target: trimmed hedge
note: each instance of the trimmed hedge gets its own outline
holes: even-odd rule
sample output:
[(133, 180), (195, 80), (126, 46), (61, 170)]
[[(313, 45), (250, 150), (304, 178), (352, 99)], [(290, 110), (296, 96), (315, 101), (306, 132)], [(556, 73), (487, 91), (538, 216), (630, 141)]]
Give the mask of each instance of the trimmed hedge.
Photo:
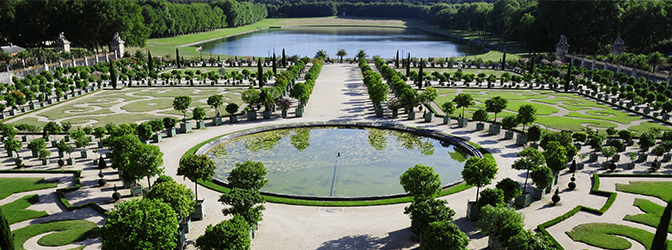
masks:
[(81, 178), (81, 170), (24, 170), (10, 169), (8, 170), (0, 170), (0, 173), (71, 173), (75, 175), (75, 181), (74, 179), (75, 186), (57, 189), (56, 194), (60, 201), (68, 210), (72, 211), (83, 208), (91, 206), (95, 210), (103, 214), (107, 214), (107, 211), (94, 202), (91, 202), (75, 206), (71, 205), (65, 197), (64, 193), (75, 191), (81, 188), (80, 176)]

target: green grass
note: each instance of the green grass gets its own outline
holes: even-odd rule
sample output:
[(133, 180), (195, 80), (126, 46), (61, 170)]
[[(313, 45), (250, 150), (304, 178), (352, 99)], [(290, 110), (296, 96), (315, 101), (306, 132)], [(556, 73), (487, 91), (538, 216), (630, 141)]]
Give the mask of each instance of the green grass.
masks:
[(629, 184), (616, 184), (616, 190), (618, 191), (649, 196), (655, 197), (659, 198), (664, 201), (669, 201), (672, 197), (672, 183), (670, 182), (639, 181), (630, 181)]
[(44, 127), (47, 123), (47, 122), (38, 121), (38, 118), (32, 117), (22, 117), (24, 118), (19, 118), (19, 119), (13, 122), (7, 124), (15, 125), (19, 124), (24, 123), (32, 125), (35, 125), (40, 127)]
[(587, 110), (585, 115), (581, 113), (575, 112), (571, 112), (565, 116), (572, 117), (594, 119), (598, 119), (603, 120), (625, 124), (629, 124), (633, 121), (639, 120), (642, 118), (636, 115), (631, 114), (608, 108), (608, 109), (596, 111), (597, 110)]
[[(639, 207), (645, 214), (626, 215), (623, 220), (635, 222), (647, 225), (656, 228), (660, 222), (660, 219), (664, 211), (665, 207), (657, 204), (647, 199), (636, 198), (633, 205)], [(668, 232), (672, 232), (672, 226), (668, 227)]]
[(82, 250), (87, 246), (83, 246), (79, 247), (70, 249), (68, 250)]
[(172, 105), (173, 99), (156, 98), (156, 99), (145, 100), (128, 103), (120, 108), (129, 112), (144, 112), (160, 110), (167, 109), (172, 109)]
[(657, 123), (647, 122), (643, 122), (639, 125), (630, 126), (628, 129), (639, 134), (643, 132), (648, 132), (652, 128), (657, 128), (663, 131), (672, 130), (669, 126), (662, 125)]
[(64, 121), (71, 122), (74, 126), (81, 124), (88, 123), (91, 119), (96, 121), (91, 125), (95, 127), (99, 126), (103, 126), (108, 123), (113, 123), (117, 124), (126, 123), (133, 123), (139, 121), (151, 120), (156, 119), (162, 119), (166, 116), (160, 116), (140, 113), (131, 115), (127, 114), (114, 114), (106, 116), (94, 117), (77, 117), (64, 120)]
[(90, 238), (98, 237), (96, 232), (98, 227), (94, 222), (83, 220), (67, 220), (65, 221), (61, 221), (30, 225), (13, 231), (15, 235), (14, 245), (16, 249), (24, 250), (23, 245), (27, 240), (37, 235), (49, 232), (55, 231), (57, 232), (44, 236), (38, 240), (38, 244), (45, 246), (61, 246), (70, 244)]
[(1, 206), (4, 213), (7, 219), (9, 224), (13, 224), (19, 222), (48, 215), (46, 212), (42, 211), (27, 210), (26, 208), (35, 203), (39, 202), (39, 195), (29, 195), (21, 198), (15, 201)]
[(0, 178), (0, 196), (0, 200), (4, 199), (14, 193), (18, 193), (23, 192), (57, 187), (58, 182), (47, 182), (42, 178), (4, 178)]
[(603, 128), (616, 127), (616, 124), (610, 122), (594, 119), (574, 119), (557, 116), (538, 116), (535, 122), (536, 124), (540, 124), (556, 130), (568, 130), (579, 131), (587, 125), (594, 128)]
[(511, 111), (516, 112), (518, 111), (519, 107), (525, 104), (529, 104), (533, 106), (537, 109), (537, 111), (536, 115), (551, 115), (551, 114), (559, 112), (560, 111), (556, 108), (549, 105), (542, 104), (528, 101), (514, 100), (509, 100), (508, 103), (507, 110)]
[[(651, 243), (654, 237), (654, 233), (653, 233), (640, 229), (622, 225), (606, 223), (589, 223), (585, 224), (582, 224), (575, 227), (567, 233), (574, 241), (579, 241), (594, 246), (606, 249), (615, 249), (619, 250), (632, 248), (632, 244), (628, 241), (618, 236), (626, 237), (634, 240), (645, 246), (647, 250), (651, 249)], [(668, 250), (672, 249), (672, 243), (668, 242)]]

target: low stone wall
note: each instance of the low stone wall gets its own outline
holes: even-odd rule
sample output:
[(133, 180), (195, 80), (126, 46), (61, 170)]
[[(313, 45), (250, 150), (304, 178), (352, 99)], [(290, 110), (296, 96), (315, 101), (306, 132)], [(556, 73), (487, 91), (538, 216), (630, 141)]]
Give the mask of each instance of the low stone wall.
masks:
[[(462, 139), (431, 130), (409, 127), (398, 124), (390, 123), (368, 122), (334, 121), (326, 121), (324, 122), (315, 122), (275, 125), (260, 127), (233, 133), (223, 136), (205, 144), (196, 151), (195, 154), (205, 154), (214, 147), (220, 144), (234, 139), (243, 136), (263, 132), (281, 129), (320, 127), (369, 128), (387, 129), (407, 132), (447, 142), (466, 151), (474, 157), (484, 158), (483, 154), (476, 148)], [(377, 196), (353, 197), (304, 196), (300, 195), (284, 194), (261, 191), (262, 194), (271, 196), (297, 199), (335, 201), (375, 200), (404, 197), (408, 194), (397, 194)], [(443, 189), (449, 188), (465, 182), (462, 179), (443, 186)], [(212, 182), (227, 187), (229, 185), (223, 180), (214, 178)]]

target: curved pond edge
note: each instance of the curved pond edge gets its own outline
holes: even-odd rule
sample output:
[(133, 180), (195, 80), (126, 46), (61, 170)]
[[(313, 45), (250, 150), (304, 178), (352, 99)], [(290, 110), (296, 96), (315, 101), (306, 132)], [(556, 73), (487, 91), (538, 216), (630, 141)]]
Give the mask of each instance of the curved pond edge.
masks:
[[(448, 141), (453, 145), (469, 152), (471, 156), (483, 158), (493, 158), (486, 150), (475, 144), (454, 136), (427, 129), (411, 127), (392, 123), (370, 122), (334, 121), (327, 121), (323, 122), (316, 122), (294, 123), (268, 126), (252, 128), (218, 136), (203, 142), (193, 147), (184, 154), (204, 154), (213, 147), (227, 141), (246, 135), (274, 130), (283, 129), (318, 127), (370, 128), (387, 129), (407, 132), (439, 140)], [(406, 193), (398, 194), (375, 196), (341, 197), (309, 196), (285, 194), (261, 191), (261, 194), (265, 196), (269, 202), (273, 202), (289, 204), (304, 205), (345, 206), (358, 206), (390, 204), (407, 202), (411, 201)], [(440, 196), (451, 194), (470, 188), (462, 179), (443, 186)], [(219, 179), (213, 178), (212, 182), (207, 182), (199, 181), (200, 184), (217, 191), (224, 192), (228, 189), (228, 184), (224, 181)]]

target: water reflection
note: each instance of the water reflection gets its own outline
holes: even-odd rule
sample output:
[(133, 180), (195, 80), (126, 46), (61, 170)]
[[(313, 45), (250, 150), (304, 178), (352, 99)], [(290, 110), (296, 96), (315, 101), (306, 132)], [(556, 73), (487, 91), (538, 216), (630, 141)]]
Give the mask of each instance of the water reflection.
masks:
[(215, 177), (225, 180), (235, 163), (250, 160), (263, 162), (268, 171), (269, 186), (262, 190), (273, 192), (320, 196), (363, 196), (393, 194), (404, 192), (399, 183), (399, 175), (409, 168), (419, 163), (434, 167), (435, 171), (440, 174), (443, 183), (450, 183), (461, 178), (460, 172), (468, 155), (450, 144), (434, 139), (394, 130), (372, 129), (299, 128), (269, 131), (240, 137), (214, 147), (207, 153), (215, 162), (217, 166)]

